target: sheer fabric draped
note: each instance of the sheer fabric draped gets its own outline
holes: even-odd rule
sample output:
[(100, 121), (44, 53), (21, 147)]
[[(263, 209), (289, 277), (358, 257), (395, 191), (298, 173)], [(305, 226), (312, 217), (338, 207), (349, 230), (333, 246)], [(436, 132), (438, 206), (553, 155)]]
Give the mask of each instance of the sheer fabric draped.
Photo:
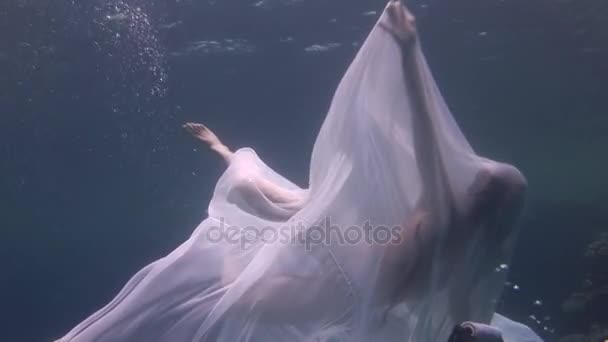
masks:
[[(395, 24), (388, 11), (402, 8), (400, 3), (391, 1), (367, 38), (340, 83), (315, 144), (311, 159), (309, 187), (303, 190), (265, 165), (251, 148), (241, 148), (217, 183), (206, 218), (186, 241), (173, 252), (140, 270), (113, 300), (58, 341), (67, 342), (119, 342), (242, 341), (253, 342), (280, 341), (446, 341), (453, 325), (468, 320), (491, 323), (501, 328), (507, 341), (541, 341), (530, 329), (493, 313), (504, 282), (504, 274), (494, 270), (500, 264), (508, 261), (516, 231), (510, 228), (497, 239), (494, 227), (467, 227), (453, 224), (452, 213), (468, 200), (470, 188), (479, 170), (501, 164), (476, 155), (458, 127), (436, 85), (418, 43), (410, 54), (423, 87), (423, 94), (411, 94), (406, 81), (413, 76), (403, 66), (403, 48), (385, 29)], [(399, 295), (391, 296), (397, 278), (385, 276), (385, 263), (395, 251), (395, 244), (348, 236), (346, 230), (363, 232), (368, 227), (406, 227), (422, 206), (431, 224), (400, 234), (400, 256), (411, 271)], [(428, 109), (426, 135), (422, 139), (416, 125), (420, 115), (413, 104), (413, 96), (423, 96)], [(315, 235), (332, 227), (332, 243), (320, 243)]]

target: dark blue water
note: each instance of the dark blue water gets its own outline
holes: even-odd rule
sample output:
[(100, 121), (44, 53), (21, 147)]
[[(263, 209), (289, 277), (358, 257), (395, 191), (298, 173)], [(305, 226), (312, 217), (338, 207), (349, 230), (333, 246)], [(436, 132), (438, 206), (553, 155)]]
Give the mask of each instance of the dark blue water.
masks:
[[(62, 0), (5, 0), (0, 3), (0, 255), (0, 342), (48, 341), (57, 338), (113, 297), (136, 270), (174, 249), (204, 217), (213, 186), (224, 168), (219, 159), (192, 140), (179, 126), (186, 121), (205, 122), (232, 147), (251, 146), (275, 169), (305, 187), (310, 151), (336, 85), (386, 2), (374, 0), (340, 0), (192, 1), (96, 0), (83, 2)], [(571, 293), (590, 290), (583, 284), (594, 274), (605, 271), (582, 256), (590, 243), (608, 228), (608, 145), (605, 82), (608, 78), (608, 7), (603, 1), (529, 0), (433, 0), (409, 2), (418, 18), (423, 47), (436, 78), (459, 124), (479, 153), (517, 165), (529, 177), (530, 193), (519, 241), (500, 310), (535, 327), (550, 341), (571, 333), (588, 334), (592, 322), (606, 323), (601, 314), (586, 307), (573, 314), (562, 311), (562, 304)], [(594, 276), (594, 286), (607, 286), (604, 278)], [(592, 296), (592, 303), (607, 299)]]

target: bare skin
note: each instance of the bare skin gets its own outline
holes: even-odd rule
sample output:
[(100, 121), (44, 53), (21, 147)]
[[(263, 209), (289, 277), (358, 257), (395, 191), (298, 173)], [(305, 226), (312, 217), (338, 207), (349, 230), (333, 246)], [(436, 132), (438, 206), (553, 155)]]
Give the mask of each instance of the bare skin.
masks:
[(210, 148), (218, 153), (224, 160), (226, 164), (230, 164), (234, 154), (227, 146), (222, 143), (219, 139), (212, 131), (202, 124), (198, 123), (185, 123), (182, 127), (185, 129), (194, 137), (209, 145)]

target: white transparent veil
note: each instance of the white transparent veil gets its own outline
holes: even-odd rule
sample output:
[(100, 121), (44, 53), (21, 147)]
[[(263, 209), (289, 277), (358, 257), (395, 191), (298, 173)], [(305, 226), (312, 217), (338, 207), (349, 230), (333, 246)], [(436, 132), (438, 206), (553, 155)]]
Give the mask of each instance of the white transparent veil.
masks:
[[(493, 324), (502, 329), (506, 341), (541, 341), (530, 329), (494, 313), (495, 303), (500, 295), (505, 273), (496, 272), (495, 267), (509, 259), (516, 231), (510, 228), (498, 240), (490, 227), (462, 227), (451, 224), (452, 212), (468, 200), (468, 190), (482, 168), (500, 164), (477, 156), (457, 126), (434, 81), (420, 48), (416, 45), (412, 54), (424, 88), (432, 134), (421, 144), (416, 142), (414, 110), (405, 80), (407, 76), (402, 63), (403, 49), (378, 23), (372, 30), (339, 85), (313, 149), (308, 189), (302, 189), (272, 170), (249, 148), (239, 149), (217, 184), (208, 209), (209, 216), (195, 230), (189, 239), (171, 253), (139, 271), (111, 302), (78, 325), (59, 341), (158, 342), (205, 341), (446, 341), (454, 325), (467, 320)], [(395, 277), (385, 277), (384, 264), (396, 245), (359, 236), (368, 227), (400, 227), (416, 216), (423, 196), (433, 223), (419, 232), (400, 235), (407, 240), (401, 245), (416, 270), (407, 281), (405, 293), (393, 296)], [(329, 231), (331, 241), (320, 241), (316, 234)], [(391, 25), (385, 10), (378, 22)], [(432, 156), (429, 162), (421, 162), (421, 156)]]

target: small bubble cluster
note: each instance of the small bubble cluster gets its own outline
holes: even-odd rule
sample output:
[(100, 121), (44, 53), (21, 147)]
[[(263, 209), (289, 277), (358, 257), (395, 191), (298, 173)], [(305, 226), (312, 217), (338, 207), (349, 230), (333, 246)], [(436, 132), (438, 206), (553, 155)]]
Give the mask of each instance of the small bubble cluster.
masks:
[(123, 0), (114, 0), (96, 7), (97, 17), (97, 23), (105, 34), (105, 41), (97, 43), (108, 57), (118, 60), (122, 72), (126, 77), (145, 74), (145, 91), (152, 95), (164, 95), (166, 91), (166, 84), (167, 76), (164, 65), (165, 61), (163, 50), (157, 38), (148, 15), (142, 7), (130, 4)]
[[(551, 325), (552, 320), (551, 316), (543, 312), (548, 310), (544, 306), (543, 300), (539, 298), (534, 298), (526, 306), (531, 314), (528, 315), (525, 323), (531, 328), (538, 333), (547, 334), (555, 334), (555, 329)], [(504, 284), (506, 290), (514, 294), (521, 299), (523, 294), (525, 296), (525, 291), (522, 292), (520, 285), (511, 281), (506, 281)], [(508, 269), (508, 265), (503, 264), (496, 267), (496, 272), (503, 272)]]

